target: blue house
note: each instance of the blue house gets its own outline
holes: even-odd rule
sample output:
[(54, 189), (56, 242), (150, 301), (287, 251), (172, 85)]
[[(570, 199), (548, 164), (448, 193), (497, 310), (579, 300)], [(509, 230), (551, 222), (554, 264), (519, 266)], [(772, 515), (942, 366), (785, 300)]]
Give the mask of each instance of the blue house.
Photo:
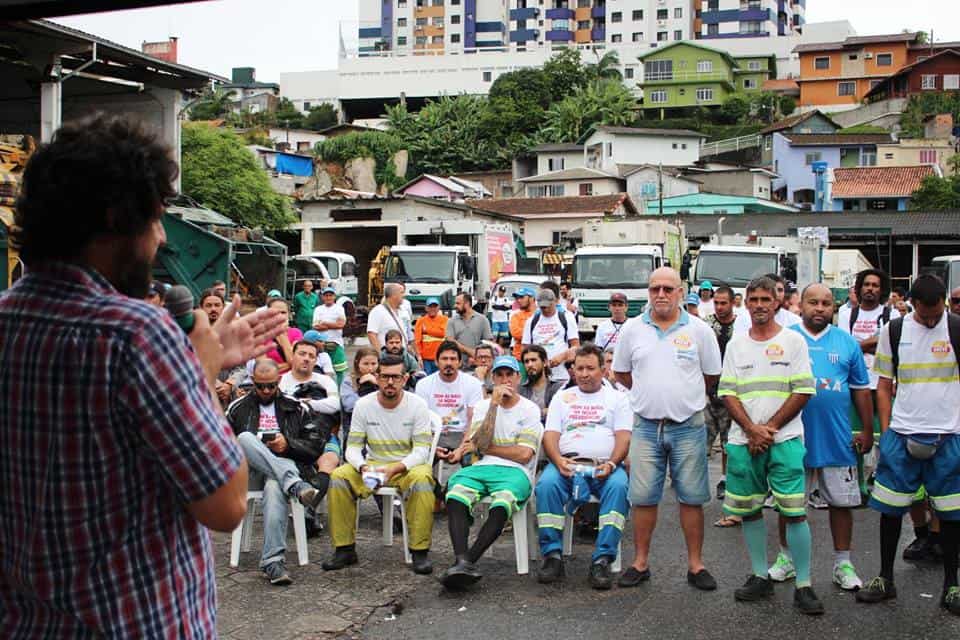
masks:
[(811, 208), (814, 201), (815, 179), (812, 169), (813, 162), (826, 162), (830, 169), (875, 166), (877, 159), (877, 144), (894, 142), (889, 134), (785, 134), (776, 131), (773, 135), (773, 161), (772, 170), (780, 176), (772, 185), (776, 199), (807, 209)]

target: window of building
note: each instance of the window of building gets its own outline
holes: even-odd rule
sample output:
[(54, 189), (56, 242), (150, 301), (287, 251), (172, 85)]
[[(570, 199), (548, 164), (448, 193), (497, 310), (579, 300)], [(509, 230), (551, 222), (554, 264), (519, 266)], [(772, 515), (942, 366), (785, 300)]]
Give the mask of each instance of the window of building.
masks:
[(460, 0), (450, 0), (450, 4), (454, 6), (457, 6), (461, 4)]
[(657, 41), (660, 42), (664, 42), (668, 41), (668, 36), (669, 36), (668, 32), (664, 31), (657, 33)]
[(893, 61), (891, 53), (884, 53), (876, 55), (876, 62), (877, 66), (892, 66)]
[(649, 93), (650, 102), (654, 104), (667, 103), (667, 90), (656, 90)]
[(711, 73), (713, 70), (713, 61), (709, 60), (699, 60), (697, 63), (697, 73)]
[(858, 55), (857, 53), (853, 53), (848, 55), (849, 60), (853, 61), (857, 60), (859, 56)]
[(762, 70), (762, 66), (760, 61), (749, 61), (747, 66), (748, 70), (753, 71), (758, 71)]
[(812, 163), (821, 161), (822, 157), (821, 152), (812, 152), (805, 154), (805, 165), (809, 166), (813, 164)]
[(565, 232), (561, 231), (552, 231), (552, 245), (558, 245), (563, 243), (565, 239)]
[(611, 22), (614, 23), (618, 23), (622, 22), (622, 12), (612, 12), (611, 15)]
[(486, 71), (482, 72), (482, 80), (485, 82), (491, 82), (492, 80), (492, 72), (490, 71)]
[(880, 84), (884, 81), (877, 79), (873, 79), (871, 80), (870, 81), (870, 88), (871, 90)]
[(676, 7), (678, 8), (674, 8), (674, 18), (677, 19), (682, 19), (683, 15), (683, 9), (680, 7)]
[(757, 79), (745, 78), (743, 81), (743, 89), (748, 90), (756, 89), (758, 85), (757, 84)]
[(856, 93), (856, 81), (842, 81), (838, 83), (838, 96), (854, 96)]
[(433, 17), (432, 22), (433, 26), (438, 27), (443, 27), (444, 25), (444, 17), (442, 16), (435, 16), (437, 17)]
[(678, 148), (678, 143), (672, 143), (672, 149), (677, 150)]
[(501, 187), (501, 197), (505, 198), (509, 198), (514, 196), (513, 186), (508, 184)]
[(814, 61), (814, 65), (815, 69), (820, 70), (826, 70), (830, 68), (830, 57), (826, 56), (827, 57), (816, 57)]
[(417, 36), (415, 40), (415, 44), (419, 46), (423, 46), (427, 44), (427, 37), (425, 36)]
[(944, 90), (960, 90), (960, 75), (956, 74), (947, 74), (943, 76), (943, 86)]
[(398, 36), (397, 39), (397, 45), (400, 46), (405, 46), (407, 43), (407, 37), (405, 36)]
[(634, 32), (632, 35), (632, 41), (635, 42), (641, 42), (643, 39), (643, 32)]
[[(529, 185), (527, 188), (527, 197), (532, 198), (538, 198), (546, 196), (546, 185)], [(558, 241), (554, 241), (555, 245)]]
[(872, 200), (868, 202), (867, 207), (868, 210), (887, 210), (887, 200)]
[(403, 28), (407, 26), (407, 18), (398, 18), (397, 23), (398, 28)]
[(461, 35), (459, 34), (452, 34), (451, 37), (450, 42), (454, 44), (460, 43), (461, 39)]
[(461, 16), (458, 14), (456, 14), (451, 16), (451, 24), (461, 24)]
[(606, 154), (608, 158), (612, 158), (613, 156), (613, 143), (611, 142), (607, 142), (606, 144), (605, 142), (606, 148)]
[(937, 154), (936, 150), (930, 149), (925, 149), (920, 151), (920, 164), (937, 164)]
[(715, 11), (719, 10), (719, 0), (707, 0), (707, 7), (708, 11)]
[(875, 166), (877, 159), (877, 154), (875, 150), (870, 150), (864, 149), (861, 153), (860, 162), (860, 166)]
[(921, 88), (924, 90), (936, 90), (936, 75), (922, 75), (921, 80)]
[(308, 112), (311, 108), (311, 102), (307, 101), (303, 101), (303, 110)]
[(565, 167), (565, 159), (561, 157), (557, 157), (553, 158), (547, 158), (547, 168), (549, 172), (563, 170)]
[(667, 20), (669, 17), (669, 10), (667, 9), (658, 9), (657, 12), (657, 20)]
[(885, 160), (893, 160), (894, 158), (894, 153), (885, 153), (884, 156)]
[(563, 184), (551, 184), (546, 186), (546, 195), (549, 197), (563, 197), (565, 194), (565, 189)]
[(611, 37), (611, 42), (614, 43), (618, 43), (622, 42), (622, 34), (613, 34)]
[(767, 152), (768, 151), (772, 149), (772, 141), (773, 137), (774, 136), (770, 135), (764, 137), (764, 148)]
[(682, 30), (674, 30), (674, 40), (677, 41), (683, 40), (683, 34)]
[(398, 7), (401, 8), (405, 8), (407, 5), (407, 1), (405, 0), (398, 0)]
[(431, 39), (432, 44), (443, 44), (445, 38), (441, 35), (437, 35), (432, 37), (432, 41)]
[(711, 23), (707, 25), (707, 35), (712, 36), (719, 35), (719, 24), (715, 23)]
[(585, 30), (590, 29), (591, 25), (590, 21), (579, 21), (577, 24), (577, 29), (580, 30)]
[(624, 75), (626, 79), (633, 79), (634, 77), (634, 70), (632, 67), (628, 67), (624, 69)]
[(593, 195), (593, 183), (584, 183), (579, 185), (579, 196), (589, 196)]
[(667, 81), (673, 79), (673, 60), (655, 60), (644, 63), (645, 81)]
[(429, 20), (425, 17), (419, 17), (417, 18), (416, 19), (416, 25), (419, 26), (426, 26)]
[(643, 10), (633, 10), (632, 13), (632, 20), (635, 21), (642, 21), (644, 17), (643, 12)]
[(552, 29), (560, 31), (570, 31), (569, 20), (563, 19), (553, 19), (551, 25)]
[(696, 97), (697, 101), (712, 101), (714, 98), (714, 92), (713, 88), (698, 88), (696, 93)]

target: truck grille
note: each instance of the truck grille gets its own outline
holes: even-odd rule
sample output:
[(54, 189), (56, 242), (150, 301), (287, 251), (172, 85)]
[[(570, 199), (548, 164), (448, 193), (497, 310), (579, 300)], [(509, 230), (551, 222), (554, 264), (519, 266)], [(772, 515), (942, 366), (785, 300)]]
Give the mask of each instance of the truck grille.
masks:
[[(594, 318), (609, 318), (611, 315), (608, 307), (609, 303), (605, 300), (586, 300), (580, 299), (579, 304), (581, 312), (584, 316)], [(628, 302), (628, 317), (634, 317), (641, 314), (646, 305), (646, 301), (640, 301), (632, 300)]]

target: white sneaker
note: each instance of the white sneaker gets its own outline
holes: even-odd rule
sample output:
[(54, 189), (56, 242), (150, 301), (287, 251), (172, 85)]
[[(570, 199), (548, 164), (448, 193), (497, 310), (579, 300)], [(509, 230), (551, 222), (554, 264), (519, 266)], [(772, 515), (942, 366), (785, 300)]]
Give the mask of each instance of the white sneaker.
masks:
[(816, 489), (810, 493), (807, 500), (807, 505), (814, 509), (820, 510), (827, 509), (829, 506), (825, 499), (823, 498), (818, 489)]
[(851, 562), (845, 561), (834, 565), (833, 571), (833, 581), (842, 589), (848, 591), (859, 590), (862, 586), (862, 582)]
[(769, 568), (768, 573), (769, 578), (776, 582), (784, 582), (796, 577), (796, 573), (795, 568), (791, 560), (781, 552), (777, 556), (775, 563)]

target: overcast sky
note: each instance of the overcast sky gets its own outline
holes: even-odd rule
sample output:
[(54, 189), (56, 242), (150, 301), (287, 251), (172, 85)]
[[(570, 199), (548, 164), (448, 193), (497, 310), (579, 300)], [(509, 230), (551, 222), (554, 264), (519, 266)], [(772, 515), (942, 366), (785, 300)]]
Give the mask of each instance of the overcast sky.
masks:
[[(56, 21), (138, 49), (143, 41), (159, 41), (171, 36), (179, 37), (179, 59), (181, 63), (226, 76), (232, 67), (251, 66), (257, 68), (257, 80), (278, 82), (280, 72), (336, 68), (339, 45), (338, 31), (341, 24), (348, 43), (356, 41), (358, 0), (217, 0), (182, 5), (61, 18)], [(934, 30), (935, 40), (960, 40), (960, 0), (807, 0), (807, 22), (848, 19), (860, 35), (895, 33), (905, 29)]]

